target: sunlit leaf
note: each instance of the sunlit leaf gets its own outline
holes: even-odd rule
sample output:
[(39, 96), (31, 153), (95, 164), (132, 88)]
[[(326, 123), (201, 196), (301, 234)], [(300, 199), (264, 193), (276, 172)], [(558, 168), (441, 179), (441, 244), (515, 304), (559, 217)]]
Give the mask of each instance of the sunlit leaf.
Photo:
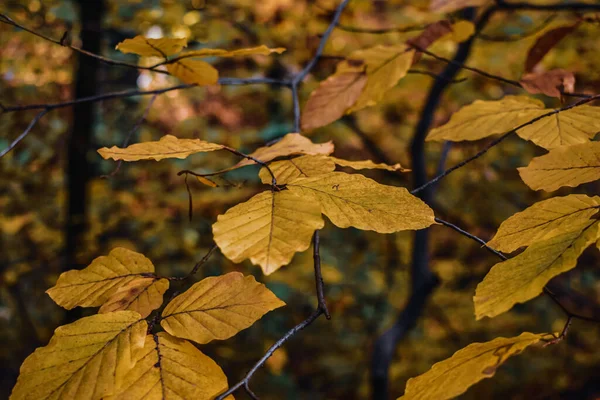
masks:
[(406, 169), (402, 167), (399, 163), (393, 165), (389, 165), (384, 163), (375, 163), (370, 160), (357, 161), (353, 161), (341, 159), (334, 157), (329, 157), (336, 164), (340, 166), (349, 167), (356, 170), (369, 169), (380, 169), (389, 171), (393, 172), (397, 171), (404, 172), (410, 171), (410, 169)]
[(524, 182), (532, 189), (537, 190), (553, 191), (563, 186), (575, 187), (581, 184), (594, 181), (600, 179), (600, 142), (591, 142), (582, 144), (554, 149), (547, 154), (533, 159), (527, 167), (518, 168), (520, 175)]
[[(507, 96), (497, 101), (484, 101), (478, 100), (454, 113), (448, 123), (430, 131), (427, 140), (449, 140), (453, 141), (476, 140), (496, 134), (510, 131), (520, 125), (550, 112), (540, 101), (524, 96)], [(561, 146), (577, 144), (587, 142), (600, 130), (600, 107), (594, 107), (582, 105), (541, 119), (518, 130), (516, 134), (525, 139), (530, 140), (542, 147), (549, 149)]]
[(158, 141), (137, 143), (124, 148), (120, 148), (116, 146), (109, 148), (104, 147), (97, 151), (104, 159), (110, 159), (128, 161), (148, 160), (153, 159), (157, 161), (168, 158), (176, 158), (183, 159), (192, 154), (203, 152), (215, 151), (223, 148), (222, 145), (206, 142), (199, 139), (181, 139), (171, 135), (165, 135)]
[(399, 399), (403, 400), (443, 400), (455, 398), (463, 393), (471, 386), (484, 379), (492, 377), (498, 368), (510, 357), (518, 354), (528, 347), (537, 343), (551, 335), (547, 334), (536, 334), (525, 332), (517, 337), (507, 338), (500, 337), (484, 343), (473, 343), (458, 351), (450, 358), (434, 364), (430, 370), (419, 376), (408, 380), (404, 396)]
[(146, 336), (144, 348), (140, 352), (139, 359), (134, 368), (127, 373), (116, 395), (106, 398), (106, 400), (172, 400), (187, 399), (208, 400), (225, 391), (228, 387), (226, 376), (218, 365), (189, 342), (172, 336), (164, 332)]
[(118, 44), (115, 48), (123, 53), (133, 53), (141, 56), (152, 57), (166, 57), (177, 53), (187, 46), (187, 38), (158, 38), (160, 39), (147, 38), (141, 35), (139, 35), (131, 39), (126, 39)]
[(98, 313), (104, 313), (122, 310), (129, 310), (138, 312), (144, 318), (148, 316), (151, 312), (161, 306), (163, 302), (163, 294), (169, 289), (169, 281), (165, 278), (160, 279), (152, 277), (146, 278), (137, 278), (122, 286), (100, 307)]
[(162, 314), (161, 326), (171, 335), (181, 338), (189, 339), (202, 344), (216, 339), (221, 340), (228, 339), (240, 331), (249, 327), (268, 312), (286, 304), (280, 300), (268, 289), (263, 284), (256, 282), (253, 276), (244, 276), (238, 272), (232, 272), (224, 275), (206, 278), (195, 284), (189, 289), (175, 298), (167, 305)]
[(256, 195), (246, 202), (237, 205), (229, 209), (225, 214), (218, 216), (217, 222), (213, 226), (214, 240), (226, 257), (237, 263), (247, 259), (256, 265), (260, 265), (264, 273), (268, 275), (290, 262), (295, 253), (306, 250), (310, 245), (312, 235), (314, 231), (324, 226), (319, 204), (310, 197), (296, 195), (287, 190), (280, 191), (266, 191)]
[(43, 400), (48, 399), (99, 399), (114, 392), (126, 373), (134, 366), (145, 343), (147, 324), (138, 313), (131, 311), (120, 311), (115, 313), (99, 314), (83, 318), (73, 323), (57, 328), (48, 345), (38, 349), (26, 359), (21, 367), (19, 378), (11, 396), (12, 400), (27, 399)]
[(576, 24), (551, 29), (538, 38), (531, 48), (529, 49), (525, 63), (525, 72), (531, 72), (536, 65), (543, 59), (543, 57), (565, 37), (576, 29), (579, 23), (574, 23)]
[(583, 223), (587, 224), (590, 218), (595, 215), (600, 207), (600, 196), (590, 197), (584, 195), (573, 194), (565, 197), (556, 197), (539, 202), (521, 212), (517, 213), (502, 223), (495, 236), (487, 245), (500, 251), (511, 252), (519, 248), (575, 230)]
[(321, 211), (337, 226), (342, 228), (351, 227), (383, 233), (390, 233), (405, 230), (423, 229), (435, 223), (433, 211), (422, 201), (408, 192), (405, 188), (384, 185), (358, 174), (347, 174), (339, 172), (333, 172), (328, 174), (305, 178), (298, 178), (286, 184), (291, 192), (304, 197), (312, 198), (321, 205)]
[(198, 50), (188, 51), (184, 53), (178, 58), (185, 57), (209, 57), (213, 56), (224, 57), (249, 56), (254, 55), (269, 55), (273, 53), (280, 54), (287, 50), (284, 48), (269, 48), (264, 45), (260, 45), (260, 46), (249, 48), (233, 50), (215, 49), (202, 49)]
[(548, 96), (560, 98), (562, 97), (561, 91), (567, 93), (571, 93), (574, 91), (575, 81), (575, 77), (572, 72), (561, 69), (552, 70), (540, 73), (530, 73), (522, 75), (520, 82), (523, 88), (528, 92), (532, 94), (542, 93)]
[[(332, 157), (320, 155), (307, 155), (288, 160), (276, 161), (270, 164), (269, 167), (275, 176), (278, 184), (285, 184), (299, 177), (304, 177), (315, 176), (331, 172), (335, 170), (335, 164)], [(259, 176), (262, 182), (269, 185), (273, 179), (267, 169), (263, 167), (259, 172)]]
[(115, 248), (106, 256), (97, 257), (88, 267), (81, 270), (71, 270), (61, 274), (55, 286), (47, 290), (48, 295), (59, 305), (67, 309), (71, 309), (77, 306), (86, 307), (95, 307), (100, 306), (104, 303), (120, 288), (135, 279), (154, 275), (154, 267), (151, 261), (143, 255), (124, 248)]
[(367, 82), (367, 76), (361, 72), (345, 72), (347, 73), (334, 74), (321, 83), (311, 94), (302, 112), (301, 122), (302, 130), (309, 130), (330, 124), (343, 116), (346, 110), (355, 104)]
[(185, 58), (172, 63), (167, 64), (167, 70), (171, 75), (175, 76), (187, 84), (208, 85), (212, 85), (217, 84), (219, 75), (217, 70), (210, 64), (204, 61)]
[(396, 85), (400, 79), (406, 75), (412, 63), (415, 51), (410, 49), (404, 44), (399, 45), (391, 46), (380, 45), (370, 48), (356, 51), (350, 54), (348, 60), (341, 62), (338, 66), (338, 74), (340, 71), (356, 69), (354, 65), (361, 63), (366, 66), (367, 82), (361, 94), (354, 105), (347, 112), (354, 112), (366, 107), (374, 105), (381, 101), (387, 91)]
[[(328, 155), (332, 153), (334, 149), (334, 144), (330, 141), (324, 143), (316, 144), (306, 137), (296, 133), (287, 133), (281, 140), (270, 146), (261, 147), (249, 155), (265, 163), (279, 157), (304, 154), (305, 155)], [(256, 163), (248, 159), (244, 159), (229, 169), (233, 169)]]
[(579, 230), (571, 231), (531, 245), (522, 253), (506, 261), (496, 264), (477, 287), (474, 299), (476, 318), (493, 317), (505, 312), (512, 308), (515, 304), (525, 302), (539, 295), (542, 291), (544, 286), (554, 277), (575, 267), (579, 256), (588, 246), (596, 241), (598, 234), (598, 223), (594, 221), (588, 221), (586, 226), (579, 225)]
[(475, 32), (475, 25), (470, 21), (464, 20), (460, 20), (452, 25), (452, 32), (443, 37), (442, 39), (449, 39), (455, 42), (459, 43), (465, 41), (471, 37)]

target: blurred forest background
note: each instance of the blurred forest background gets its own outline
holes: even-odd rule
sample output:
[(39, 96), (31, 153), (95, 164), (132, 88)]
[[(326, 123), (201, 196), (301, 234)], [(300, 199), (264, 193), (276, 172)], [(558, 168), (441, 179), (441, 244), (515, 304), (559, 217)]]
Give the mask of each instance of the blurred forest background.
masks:
[[(167, 134), (225, 144), (247, 153), (293, 130), (292, 97), (288, 88), (265, 85), (195, 87), (156, 96), (130, 97), (57, 109), (44, 116), (23, 142), (0, 160), (0, 398), (8, 398), (23, 359), (37, 347), (46, 344), (55, 328), (73, 318), (43, 294), (64, 270), (84, 266), (119, 245), (149, 256), (161, 275), (184, 276), (212, 245), (211, 226), (218, 215), (260, 189), (254, 166), (238, 170), (219, 178), (217, 189), (188, 178), (193, 199), (193, 220), (188, 221), (188, 195), (180, 169), (209, 172), (230, 166), (238, 160), (228, 153), (197, 154), (185, 160), (148, 161), (122, 165), (114, 175), (115, 163), (102, 160), (95, 149), (121, 144), (149, 110), (130, 142), (157, 140)], [(3, 0), (0, 11), (19, 23), (58, 40), (67, 30), (72, 43), (109, 58), (136, 63), (137, 57), (114, 50), (116, 44), (135, 35), (189, 37), (189, 48), (286, 47), (282, 56), (212, 59), (223, 77), (281, 77), (302, 68), (312, 56), (338, 2), (331, 0)], [(320, 236), (327, 299), (333, 319), (320, 319), (285, 345), (253, 379), (253, 387), (264, 399), (356, 399), (368, 397), (371, 356), (376, 338), (393, 324), (411, 294), (410, 270), (414, 233), (384, 235), (351, 229), (340, 230), (327, 223)], [(439, 281), (415, 324), (399, 344), (391, 366), (391, 394), (401, 395), (407, 381), (469, 343), (527, 332), (559, 331), (565, 322), (562, 313), (544, 296), (491, 320), (474, 321), (472, 296), (476, 285), (497, 260), (478, 245), (443, 226), (432, 226), (429, 245), (430, 266)], [(0, 103), (6, 106), (67, 101), (74, 98), (129, 89), (149, 90), (179, 84), (174, 77), (94, 62), (65, 48), (0, 22)], [(431, 202), (436, 214), (487, 240), (507, 217), (546, 197), (544, 192), (533, 192), (519, 178), (516, 169), (543, 151), (514, 136), (437, 185)], [(600, 393), (600, 326), (576, 320), (565, 343), (511, 359), (494, 377), (471, 388), (463, 398), (596, 398)], [(308, 134), (314, 142), (335, 141), (337, 157), (355, 160), (365, 159), (411, 166), (410, 144), (433, 80), (424, 70), (438, 75), (447, 64), (425, 56), (382, 103)], [(203, 346), (202, 350), (217, 361), (232, 383), (237, 381), (276, 339), (308, 315), (315, 305), (312, 256), (308, 250), (272, 276), (265, 276), (249, 262), (236, 266), (217, 252), (194, 279), (238, 270), (255, 276), (288, 304), (229, 340)], [(360, 30), (417, 27), (444, 17), (430, 12), (426, 0), (352, 0), (346, 9), (317, 66), (300, 89), (301, 106), (315, 86), (334, 71), (336, 62), (354, 50), (379, 44), (396, 44), (420, 33), (419, 29), (364, 32)], [(573, 13), (517, 11), (494, 14), (470, 50), (466, 64), (511, 79), (519, 79), (528, 48), (546, 31), (573, 21)], [(600, 18), (588, 13), (585, 21), (543, 59), (542, 69), (565, 68), (577, 75), (576, 92), (600, 94)], [(521, 94), (520, 89), (461, 70), (456, 81), (448, 85), (432, 118), (436, 127), (460, 107), (477, 99), (497, 99), (506, 94)], [(578, 268), (554, 280), (555, 288), (569, 289), (568, 303), (578, 309), (598, 313), (593, 304), (600, 300), (598, 255), (585, 252)], [(478, 151), (484, 141), (454, 144), (427, 143), (425, 157), (429, 175)], [(0, 149), (6, 148), (29, 124), (37, 111), (0, 113)], [(370, 171), (367, 175), (390, 185), (412, 187), (411, 174)], [(430, 50), (452, 59), (459, 45), (443, 40)], [(598, 194), (598, 183), (558, 192)], [(456, 17), (469, 18), (476, 10), (471, 9)], [(560, 101), (544, 99), (548, 106), (558, 106)]]

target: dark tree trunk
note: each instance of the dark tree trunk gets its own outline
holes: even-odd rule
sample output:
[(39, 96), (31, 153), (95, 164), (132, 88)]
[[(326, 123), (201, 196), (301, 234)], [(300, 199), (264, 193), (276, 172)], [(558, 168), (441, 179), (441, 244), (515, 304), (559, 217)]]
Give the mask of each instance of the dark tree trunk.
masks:
[[(95, 124), (94, 111), (94, 102), (78, 104), (73, 107), (73, 123), (68, 142), (68, 163), (66, 173), (66, 181), (68, 193), (66, 225), (65, 250), (66, 261), (64, 265), (65, 270), (80, 267), (76, 258), (77, 251), (81, 249), (80, 245), (86, 229), (87, 184), (90, 176), (90, 167), (87, 158)], [(101, 53), (102, 33), (102, 20), (104, 12), (104, 5), (103, 0), (79, 0), (82, 48), (97, 54)], [(100, 69), (100, 61), (78, 53), (77, 58), (77, 69), (75, 83), (74, 97), (78, 98), (92, 96), (98, 93), (98, 76)]]

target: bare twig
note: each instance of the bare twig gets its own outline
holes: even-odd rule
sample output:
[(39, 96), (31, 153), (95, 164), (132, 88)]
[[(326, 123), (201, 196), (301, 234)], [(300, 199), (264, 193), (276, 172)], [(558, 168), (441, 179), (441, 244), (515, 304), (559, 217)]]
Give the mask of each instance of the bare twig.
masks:
[(316, 230), (313, 236), (313, 247), (314, 269), (315, 276), (316, 290), (318, 302), (318, 308), (322, 310), (328, 320), (331, 319), (327, 306), (324, 294), (324, 284), (321, 270), (320, 247), (320, 243), (319, 232), (320, 231)]
[(0, 152), (0, 158), (7, 154), (9, 152), (23, 139), (29, 134), (32, 129), (37, 123), (45, 114), (49, 112), (49, 110), (42, 110), (36, 115), (24, 131), (12, 142), (11, 142), (9, 146)]
[(299, 102), (298, 89), (298, 85), (294, 83), (291, 87), (293, 103), (294, 126), (294, 132), (300, 132), (300, 127), (301, 115)]
[(186, 275), (182, 277), (175, 277), (167, 278), (170, 280), (177, 281), (186, 280), (190, 278), (197, 273), (198, 269), (208, 261), (214, 252), (218, 247), (215, 243), (200, 261), (198, 261), (190, 272)]
[(588, 3), (564, 2), (553, 4), (534, 4), (523, 2), (516, 2), (512, 3), (504, 0), (496, 0), (496, 4), (500, 10), (519, 10), (542, 11), (596, 11), (600, 10), (600, 4), (596, 3)]
[(338, 24), (337, 28), (348, 32), (370, 34), (377, 34), (398, 33), (402, 33), (423, 30), (429, 25), (427, 24), (420, 24), (408, 26), (385, 28), (365, 28), (350, 26), (342, 24)]

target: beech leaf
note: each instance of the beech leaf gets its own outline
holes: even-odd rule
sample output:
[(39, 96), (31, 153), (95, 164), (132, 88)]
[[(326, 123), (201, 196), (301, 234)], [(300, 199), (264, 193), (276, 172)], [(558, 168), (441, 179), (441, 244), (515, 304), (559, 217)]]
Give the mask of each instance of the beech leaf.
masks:
[(220, 340), (228, 339), (240, 331), (249, 327), (268, 312), (286, 304), (280, 300), (268, 289), (262, 284), (257, 282), (253, 276), (244, 276), (238, 272), (231, 272), (224, 275), (206, 278), (195, 284), (189, 289), (176, 297), (167, 305), (162, 314), (161, 326), (170, 334), (180, 338), (189, 339), (201, 344), (207, 343), (215, 339)]
[[(453, 141), (476, 140), (499, 133), (505, 133), (527, 122), (550, 112), (540, 101), (524, 96), (506, 96), (502, 99), (497, 101), (484, 101), (478, 100), (454, 113), (448, 123), (430, 131), (427, 140), (449, 140)], [(545, 117), (516, 131), (519, 136), (547, 149), (587, 142), (600, 130), (600, 107), (582, 105)]]
[(99, 399), (114, 393), (121, 380), (129, 370), (133, 368), (145, 343), (147, 324), (138, 313), (131, 311), (119, 311), (112, 313), (95, 315), (82, 318), (73, 323), (57, 328), (48, 345), (37, 349), (22, 364), (19, 377), (11, 395), (12, 400), (27, 399), (35, 400), (56, 399)]
[(306, 250), (310, 246), (311, 238), (314, 231), (324, 226), (319, 204), (310, 197), (296, 195), (287, 190), (280, 191), (266, 191), (256, 195), (246, 202), (237, 205), (231, 208), (223, 215), (219, 215), (217, 221), (213, 226), (214, 240), (225, 256), (234, 262), (239, 263), (248, 258), (254, 265), (260, 265), (264, 273), (268, 275), (290, 262), (295, 253)]
[(212, 85), (217, 84), (219, 75), (217, 70), (210, 64), (204, 61), (185, 58), (171, 63), (167, 64), (167, 70), (171, 75), (175, 76), (187, 84), (206, 85)]
[(522, 253), (506, 261), (496, 264), (477, 287), (474, 299), (476, 318), (493, 317), (510, 310), (515, 304), (526, 302), (542, 293), (543, 287), (554, 277), (575, 267), (579, 256), (586, 248), (597, 240), (599, 224), (595, 221), (587, 221), (586, 225), (578, 224), (579, 229), (562, 234), (543, 241), (533, 243)]
[(398, 400), (443, 400), (455, 398), (463, 393), (471, 386), (484, 379), (492, 377), (498, 368), (509, 358), (520, 353), (529, 346), (533, 345), (550, 336), (549, 334), (535, 334), (526, 332), (516, 337), (508, 338), (499, 337), (484, 343), (473, 343), (458, 351), (450, 358), (434, 364), (430, 370), (419, 376), (408, 380), (404, 396)]
[(518, 169), (522, 179), (531, 189), (538, 190), (553, 191), (564, 186), (575, 187), (585, 183), (594, 181), (600, 179), (600, 142), (591, 142), (582, 144), (554, 149), (545, 155), (533, 159), (527, 167), (522, 167)]
[(531, 72), (534, 68), (552, 48), (556, 46), (561, 40), (576, 29), (579, 23), (575, 23), (575, 24), (552, 29), (546, 32), (536, 40), (533, 46), (529, 49), (525, 63), (525, 72)]
[(158, 334), (146, 336), (145, 345), (139, 355), (140, 359), (135, 365), (125, 376), (117, 394), (109, 397), (105, 400), (141, 400), (145, 399), (168, 400), (191, 399), (205, 400), (213, 399), (228, 388), (227, 378), (220, 367), (209, 357), (204, 354), (188, 341), (176, 338), (164, 332), (159, 332)]
[(367, 76), (361, 72), (347, 72), (339, 74), (334, 74), (321, 83), (311, 94), (303, 110), (301, 120), (302, 130), (310, 130), (327, 125), (341, 118), (347, 110), (354, 105), (361, 94), (367, 82)]
[(154, 275), (154, 267), (151, 261), (142, 254), (123, 248), (115, 248), (106, 256), (95, 258), (89, 266), (81, 270), (70, 270), (61, 274), (55, 286), (45, 291), (58, 305), (67, 309), (71, 309), (77, 306), (86, 307), (98, 307), (104, 303), (121, 287), (138, 278)]
[(126, 39), (118, 44), (115, 48), (123, 53), (133, 53), (141, 56), (150, 57), (159, 57), (166, 58), (166, 57), (177, 53), (187, 46), (187, 38), (161, 38), (155, 39), (151, 38), (147, 38), (141, 35), (139, 35), (130, 39)]
[(135, 278), (125, 285), (121, 286), (99, 309), (98, 313), (104, 313), (122, 310), (129, 310), (138, 312), (144, 318), (148, 316), (151, 312), (161, 306), (163, 302), (163, 296), (169, 287), (169, 281), (163, 278), (159, 279), (154, 277), (147, 277), (145, 278)]
[(520, 82), (523, 88), (528, 92), (532, 94), (542, 93), (548, 96), (560, 98), (562, 97), (561, 89), (566, 93), (571, 93), (574, 91), (575, 81), (575, 77), (572, 72), (561, 69), (553, 70), (541, 73), (527, 73), (522, 76)]
[(287, 50), (284, 48), (269, 48), (264, 45), (260, 45), (260, 46), (249, 48), (233, 50), (215, 49), (204, 49), (188, 51), (179, 56), (178, 59), (185, 57), (210, 57), (214, 56), (223, 57), (249, 56), (254, 55), (269, 55), (273, 53), (280, 54)]
[(589, 197), (585, 195), (575, 194), (563, 197), (556, 197), (541, 201), (521, 212), (515, 214), (502, 223), (495, 236), (487, 245), (500, 251), (511, 252), (523, 246), (527, 246), (574, 230), (583, 223), (587, 223), (598, 211), (600, 207), (600, 196)]
[[(331, 172), (335, 170), (335, 164), (332, 157), (328, 157), (323, 155), (306, 155), (287, 160), (276, 161), (268, 165), (275, 176), (278, 184), (285, 184), (299, 177), (304, 177), (315, 176)], [(266, 184), (271, 184), (272, 178), (267, 169), (263, 167), (259, 172), (259, 176), (262, 182)]]
[(171, 135), (165, 135), (158, 141), (137, 143), (124, 148), (120, 148), (116, 146), (109, 148), (104, 147), (97, 151), (104, 159), (108, 159), (128, 161), (148, 160), (153, 159), (157, 161), (168, 158), (173, 158), (184, 159), (190, 155), (201, 152), (207, 152), (222, 149), (224, 146), (217, 144), (206, 142), (199, 139), (181, 139)]
[(328, 174), (305, 178), (298, 178), (288, 183), (287, 187), (291, 192), (308, 199), (313, 198), (315, 202), (321, 205), (321, 210), (331, 221), (335, 225), (342, 228), (352, 227), (384, 233), (390, 233), (405, 230), (423, 229), (435, 223), (433, 211), (423, 202), (418, 198), (410, 194), (405, 188), (383, 185), (373, 180), (358, 174), (349, 174), (338, 172), (333, 172)]
[(398, 163), (393, 165), (389, 165), (384, 163), (375, 163), (370, 160), (354, 161), (346, 160), (334, 157), (328, 157), (337, 165), (345, 167), (349, 167), (356, 170), (369, 169), (379, 169), (386, 170), (392, 172), (398, 171), (403, 172), (411, 171), (409, 169), (404, 168)]

